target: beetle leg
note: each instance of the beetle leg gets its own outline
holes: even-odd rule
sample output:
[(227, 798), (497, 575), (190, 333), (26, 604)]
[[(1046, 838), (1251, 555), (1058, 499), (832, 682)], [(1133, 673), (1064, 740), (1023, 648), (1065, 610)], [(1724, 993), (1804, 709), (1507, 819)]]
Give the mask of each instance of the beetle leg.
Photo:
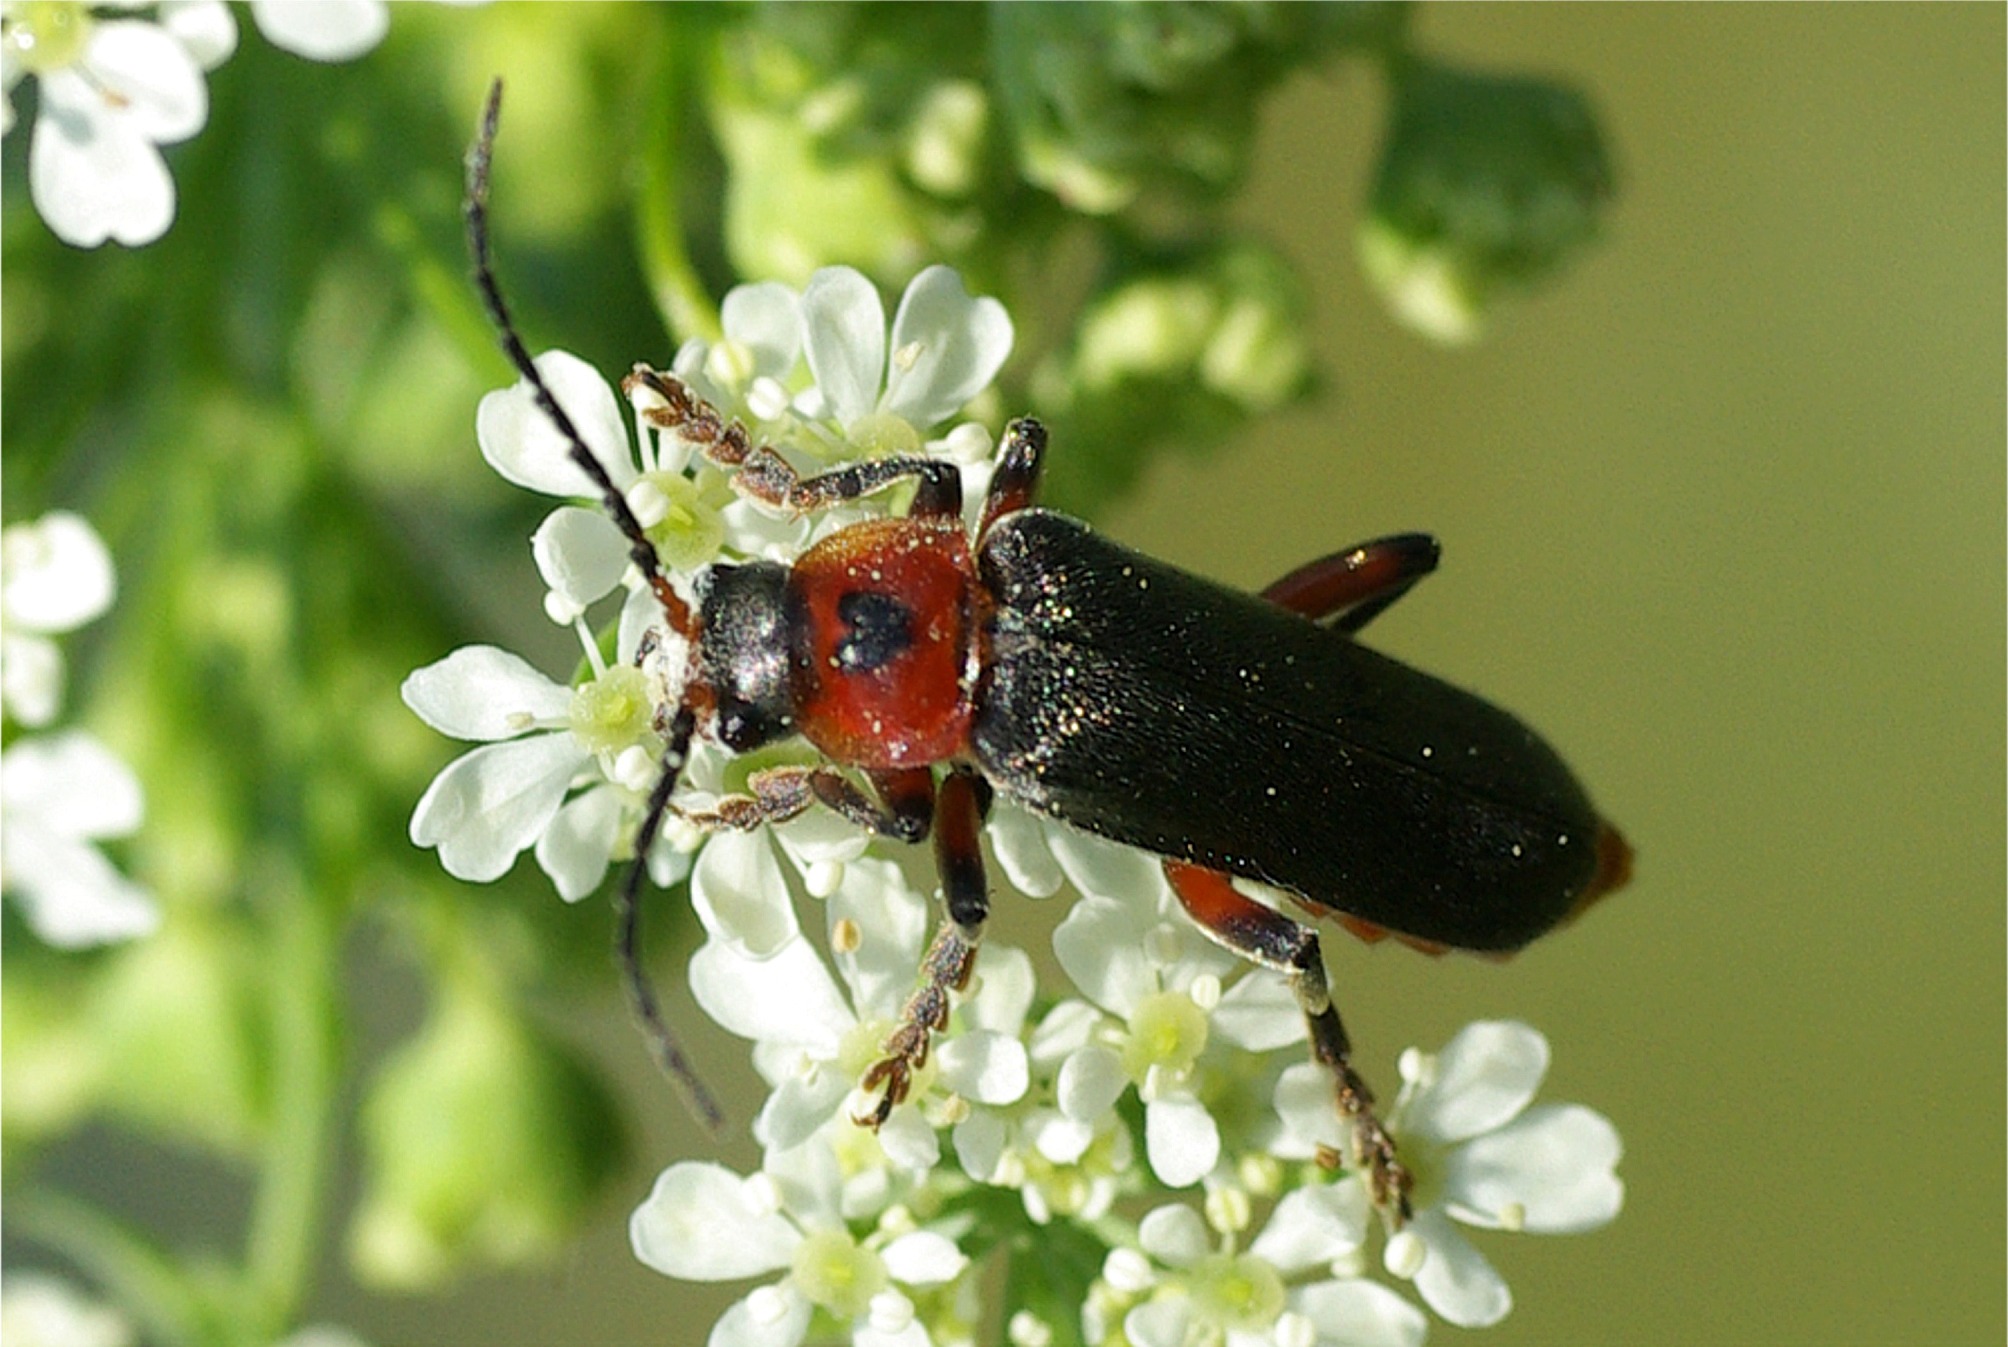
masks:
[(1334, 1074), (1338, 1112), (1352, 1124), (1352, 1163), (1365, 1174), (1374, 1202), (1398, 1225), (1409, 1219), (1411, 1177), (1397, 1157), (1394, 1139), (1375, 1112), (1372, 1092), (1350, 1064), (1351, 1044), (1329, 992), (1316, 931), (1240, 894), (1224, 873), (1182, 862), (1166, 861), (1165, 873), (1184, 909), (1212, 939), (1245, 958), (1289, 975), (1291, 986), (1307, 1020), (1313, 1058)]
[(638, 388), (653, 396), (640, 402), (642, 416), (653, 426), (678, 436), (719, 466), (737, 469), (732, 484), (743, 495), (778, 508), (802, 514), (871, 494), (901, 479), (918, 478), (921, 482), (910, 513), (921, 518), (958, 518), (961, 510), (961, 477), (953, 462), (913, 455), (869, 460), (805, 478), (772, 446), (754, 444), (741, 421), (728, 421), (678, 377), (637, 364), (621, 385), (631, 399)]
[(952, 768), (940, 788), (934, 831), (936, 856), (948, 914), (923, 960), (919, 985), (904, 1006), (900, 1023), (882, 1044), (886, 1055), (866, 1072), (860, 1084), (865, 1091), (884, 1090), (873, 1110), (853, 1120), (876, 1131), (910, 1092), (913, 1074), (926, 1064), (933, 1034), (947, 1027), (952, 993), (967, 988), (988, 913), (988, 893), (979, 844), (977, 778), (969, 768)]
[(819, 802), (864, 830), (913, 843), (928, 835), (933, 809), (932, 779), (925, 768), (871, 773), (886, 803), (882, 804), (830, 766), (786, 766), (754, 772), (748, 780), (749, 793), (722, 796), (709, 810), (677, 810), (683, 820), (703, 830), (750, 830), (764, 823), (782, 823), (799, 815)]
[(960, 471), (951, 461), (915, 456), (864, 460), (805, 479), (775, 451), (763, 448), (752, 455), (732, 481), (737, 491), (760, 502), (797, 513), (806, 513), (869, 495), (905, 478), (919, 478), (919, 484), (909, 514), (918, 518), (959, 519), (962, 500)]
[(1429, 534), (1394, 535), (1363, 543), (1305, 564), (1266, 587), (1261, 596), (1317, 622), (1331, 617), (1333, 628), (1346, 633), (1357, 632), (1436, 568), (1440, 558), (1440, 545)]
[(1043, 465), (1047, 434), (1042, 424), (1031, 418), (1018, 418), (1007, 426), (997, 467), (991, 479), (977, 533), (979, 538), (989, 530), (995, 520), (1029, 506), (1036, 492)]

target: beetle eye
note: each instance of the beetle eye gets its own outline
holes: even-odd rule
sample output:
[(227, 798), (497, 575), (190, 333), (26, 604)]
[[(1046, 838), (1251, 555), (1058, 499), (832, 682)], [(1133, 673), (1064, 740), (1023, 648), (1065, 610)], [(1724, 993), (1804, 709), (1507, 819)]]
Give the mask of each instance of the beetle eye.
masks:
[(786, 728), (752, 702), (734, 698), (721, 698), (714, 727), (715, 739), (732, 752), (744, 752), (761, 746), (781, 736)]

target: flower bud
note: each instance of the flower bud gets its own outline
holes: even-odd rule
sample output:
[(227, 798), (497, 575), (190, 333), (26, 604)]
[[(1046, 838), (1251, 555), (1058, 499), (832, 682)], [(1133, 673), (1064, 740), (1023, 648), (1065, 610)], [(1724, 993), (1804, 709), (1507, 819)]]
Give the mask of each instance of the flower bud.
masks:
[(1358, 246), (1363, 269), (1402, 322), (1442, 342), (1459, 344), (1476, 338), (1496, 303), (1537, 283), (1595, 234), (1612, 189), (1612, 171), (1587, 99), (1574, 89), (1540, 80), (1486, 76), (1417, 61), (1397, 66), (1393, 117)]

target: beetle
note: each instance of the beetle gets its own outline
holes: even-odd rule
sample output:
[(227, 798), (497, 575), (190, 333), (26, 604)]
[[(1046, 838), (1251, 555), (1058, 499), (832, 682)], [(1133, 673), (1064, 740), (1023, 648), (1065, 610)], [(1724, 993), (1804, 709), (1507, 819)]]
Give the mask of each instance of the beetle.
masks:
[[(468, 159), (467, 223), (477, 282), (508, 357), (619, 525), (665, 620), (642, 657), (658, 682), (663, 755), (618, 896), (619, 950), (635, 1006), (664, 1064), (711, 1123), (719, 1116), (664, 1024), (638, 958), (638, 902), (645, 858), (669, 812), (706, 828), (754, 828), (823, 805), (881, 836), (933, 844), (947, 910), (900, 1020), (861, 1083), (878, 1103), (859, 1123), (876, 1128), (903, 1099), (972, 972), (990, 904), (978, 836), (993, 791), (1045, 817), (1160, 856), (1177, 900), (1212, 939), (1288, 976), (1377, 1203), (1396, 1224), (1407, 1217), (1410, 1180), (1356, 1070), (1312, 926), (1241, 891), (1234, 879), (1265, 884), (1312, 917), (1330, 915), (1366, 939), (1389, 935), (1427, 950), (1506, 955), (1567, 921), (1628, 880), (1632, 854), (1555, 751), (1510, 712), (1361, 645), (1355, 635), (1438, 565), (1436, 540), (1417, 533), (1381, 538), (1316, 560), (1249, 596), (1102, 539), (1078, 521), (1033, 505), (1048, 437), (1033, 418), (1010, 422), (974, 533), (963, 525), (961, 476), (953, 463), (918, 456), (871, 459), (807, 477), (668, 374), (638, 365), (622, 385), (644, 417), (732, 471), (738, 492), (785, 512), (810, 512), (912, 481), (908, 513), (847, 525), (812, 545), (793, 562), (716, 563), (696, 575), (688, 602), (667, 577), (650, 540), (526, 353), (494, 274), (487, 225), (490, 162), (499, 113), (498, 81)], [(827, 761), (755, 772), (747, 792), (695, 813), (671, 805), (679, 773), (698, 735), (739, 753), (799, 735)]]

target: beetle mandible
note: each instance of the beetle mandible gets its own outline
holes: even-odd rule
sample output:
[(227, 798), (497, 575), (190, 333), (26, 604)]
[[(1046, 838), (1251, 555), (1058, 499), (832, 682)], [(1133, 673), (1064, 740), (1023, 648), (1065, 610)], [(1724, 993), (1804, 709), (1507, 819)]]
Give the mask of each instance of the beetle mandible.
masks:
[[(1419, 533), (1380, 538), (1308, 563), (1254, 596), (1225, 588), (1100, 538), (1076, 520), (1033, 506), (1047, 435), (1030, 417), (1010, 423), (973, 537), (963, 526), (961, 477), (953, 463), (914, 455), (863, 461), (807, 478), (669, 375), (639, 365), (622, 384), (647, 419), (731, 470), (740, 494), (800, 514), (916, 481), (910, 512), (839, 528), (794, 561), (711, 565), (694, 578), (694, 607), (671, 584), (646, 533), (545, 383), (518, 336), (493, 271), (487, 225), (489, 170), (502, 90), (496, 83), (468, 160), (467, 222), (478, 284), (508, 357), (599, 493), (662, 610), (664, 625), (645, 656), (663, 684), (663, 757), (618, 895), (619, 951), (636, 1008), (664, 1065), (712, 1124), (719, 1115), (669, 1033), (639, 963), (637, 918), (641, 879), (694, 736), (740, 752), (801, 735), (829, 762), (756, 772), (747, 793), (681, 816), (705, 828), (753, 828), (823, 805), (877, 834), (915, 843), (932, 838), (947, 910), (901, 1018), (861, 1083), (879, 1099), (861, 1125), (880, 1126), (904, 1097), (973, 968), (990, 904), (978, 836), (993, 790), (1040, 815), (1161, 856), (1178, 901), (1214, 940), (1289, 977), (1372, 1193), (1394, 1223), (1407, 1218), (1409, 1177), (1351, 1059), (1313, 928), (1237, 890), (1233, 878), (1256, 881), (1372, 940), (1387, 934), (1424, 949), (1507, 954), (1568, 920), (1628, 879), (1632, 853), (1553, 750), (1509, 712), (1360, 645), (1354, 635), (1437, 566), (1437, 542)], [(836, 766), (859, 770), (869, 792)]]

